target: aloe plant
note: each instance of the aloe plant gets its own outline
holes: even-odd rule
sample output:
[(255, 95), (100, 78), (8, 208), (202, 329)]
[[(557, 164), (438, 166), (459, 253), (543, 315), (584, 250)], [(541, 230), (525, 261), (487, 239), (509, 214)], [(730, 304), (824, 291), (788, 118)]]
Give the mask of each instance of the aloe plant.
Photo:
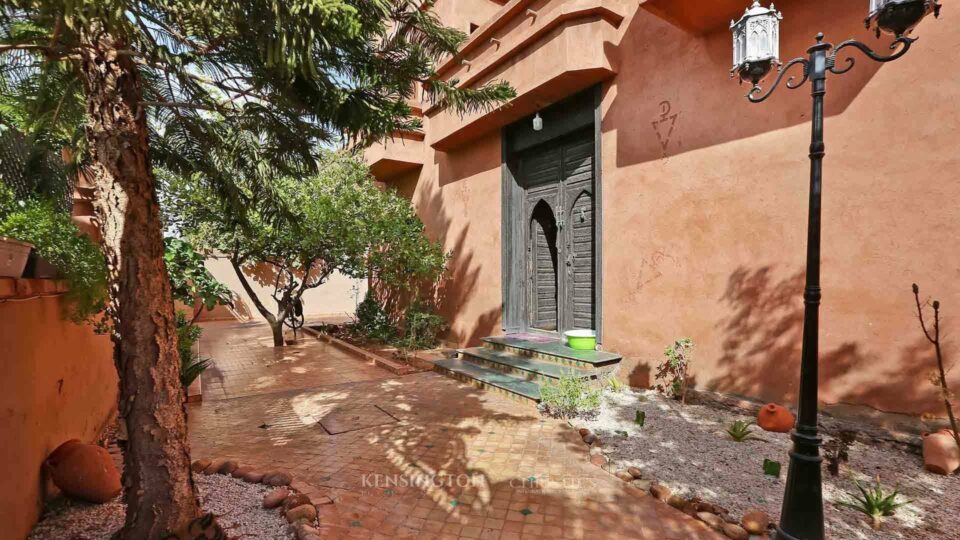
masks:
[(879, 530), (882, 524), (883, 518), (893, 515), (896, 509), (913, 501), (896, 502), (899, 493), (896, 488), (892, 493), (887, 493), (881, 485), (879, 475), (874, 486), (863, 487), (855, 478), (853, 482), (859, 491), (861, 495), (851, 494), (848, 501), (837, 501), (838, 506), (849, 508), (872, 517), (872, 526), (875, 530)]
[(741, 442), (754, 438), (754, 435), (750, 428), (754, 423), (741, 420), (737, 420), (731, 424), (731, 425), (727, 430), (727, 432), (734, 441)]

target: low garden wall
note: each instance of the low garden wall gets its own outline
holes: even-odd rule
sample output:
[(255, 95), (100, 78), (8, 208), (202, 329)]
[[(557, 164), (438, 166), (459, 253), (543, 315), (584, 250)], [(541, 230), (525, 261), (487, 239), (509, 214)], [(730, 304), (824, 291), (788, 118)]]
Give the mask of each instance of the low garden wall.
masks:
[(4, 479), (4, 489), (0, 491), (0, 520), (4, 525), (4, 538), (25, 538), (39, 517), (48, 482), (42, 472), (42, 462), (51, 451), (64, 441), (75, 438), (85, 442), (92, 442), (114, 415), (117, 397), (117, 378), (112, 358), (112, 348), (109, 337), (95, 334), (92, 326), (76, 324), (62, 318), (64, 285), (57, 281), (0, 278), (0, 430), (6, 443), (0, 445), (0, 478)]

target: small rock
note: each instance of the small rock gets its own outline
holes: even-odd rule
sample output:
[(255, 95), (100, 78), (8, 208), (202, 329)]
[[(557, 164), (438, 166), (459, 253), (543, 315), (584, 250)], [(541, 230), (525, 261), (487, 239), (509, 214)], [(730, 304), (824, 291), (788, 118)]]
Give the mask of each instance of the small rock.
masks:
[(654, 482), (647, 480), (642, 480), (636, 479), (630, 484), (633, 486), (643, 491), (644, 492), (648, 492), (651, 488)]
[(697, 508), (697, 503), (692, 501), (686, 501), (681, 510), (686, 514), (692, 517), (696, 517), (698, 513)]
[(713, 514), (720, 514), (721, 512), (719, 508), (714, 505), (708, 502), (697, 502), (696, 507), (698, 512), (705, 512)]
[(726, 523), (722, 528), (723, 533), (729, 538), (733, 540), (748, 540), (750, 535), (745, 529), (736, 524)]
[(581, 438), (585, 438), (587, 435), (592, 434), (590, 430), (586, 428), (580, 428), (578, 431)]
[(273, 473), (265, 474), (262, 480), (263, 484), (271, 486), (288, 486), (292, 481), (292, 477), (290, 474), (281, 472), (275, 472)]
[(222, 459), (217, 459), (210, 462), (210, 464), (201, 472), (205, 475), (217, 474), (226, 461)]
[(635, 467), (628, 467), (627, 472), (635, 479), (642, 479), (643, 475), (641, 470), (639, 468)]
[(242, 477), (243, 481), (250, 483), (260, 483), (263, 479), (264, 473), (251, 470), (245, 473)]
[(666, 502), (671, 498), (671, 492), (669, 488), (663, 485), (659, 484), (653, 484), (649, 489), (652, 496), (661, 501)]
[(217, 472), (224, 475), (230, 475), (234, 471), (239, 468), (239, 463), (235, 461), (228, 460), (223, 463)]
[(191, 466), (191, 470), (195, 473), (199, 473), (205, 470), (211, 464), (211, 460), (207, 459), (198, 459), (193, 462)]
[(319, 530), (311, 526), (305, 522), (301, 522), (296, 526), (295, 532), (297, 540), (312, 540), (316, 538), (322, 538)]
[(757, 535), (766, 533), (770, 523), (770, 519), (765, 512), (758, 510), (755, 510), (745, 513), (741, 520), (741, 525), (748, 533)]
[(669, 505), (677, 509), (681, 509), (685, 506), (686, 502), (683, 498), (677, 495), (670, 495), (666, 501)]
[(619, 479), (625, 482), (631, 482), (635, 479), (634, 478), (631, 474), (625, 471), (620, 471), (616, 473), (616, 475)]
[(591, 447), (589, 452), (591, 456), (596, 455), (603, 455), (603, 450), (601, 447), (595, 446)]
[(587, 432), (587, 435), (583, 436), (582, 438), (584, 443), (588, 444), (586, 445), (591, 445), (598, 440), (598, 437), (592, 433)]
[(712, 528), (718, 530), (722, 528), (725, 523), (720, 517), (715, 514), (708, 512), (698, 512), (696, 515), (697, 518), (705, 523)]
[(248, 467), (239, 467), (232, 471), (229, 475), (235, 478), (243, 478), (244, 475), (253, 470)]
[(268, 509), (279, 507), (290, 494), (289, 489), (285, 488), (280, 488), (267, 493), (264, 497), (262, 504), (263, 508)]
[(607, 465), (607, 461), (606, 457), (601, 454), (592, 455), (590, 459), (591, 463), (599, 467), (603, 467)]
[(286, 520), (291, 523), (296, 523), (300, 521), (304, 521), (311, 522), (315, 520), (317, 516), (317, 510), (312, 504), (305, 504), (286, 511)]
[(284, 510), (289, 510), (296, 507), (307, 504), (311, 504), (311, 501), (309, 497), (303, 494), (298, 493), (290, 495), (283, 501), (283, 506)]

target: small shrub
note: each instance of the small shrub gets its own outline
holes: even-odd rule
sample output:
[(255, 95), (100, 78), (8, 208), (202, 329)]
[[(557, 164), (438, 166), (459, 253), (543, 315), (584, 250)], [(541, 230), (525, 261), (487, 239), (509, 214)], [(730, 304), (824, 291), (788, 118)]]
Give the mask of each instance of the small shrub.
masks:
[(637, 410), (635, 413), (635, 424), (642, 428), (645, 424), (646, 415), (645, 411)]
[(352, 330), (360, 337), (369, 340), (385, 343), (391, 343), (396, 337), (397, 333), (393, 323), (388, 315), (373, 293), (368, 291), (364, 300), (358, 305)]
[(899, 493), (896, 488), (892, 493), (887, 493), (881, 484), (878, 475), (876, 485), (865, 488), (855, 479), (854, 483), (861, 495), (849, 494), (849, 500), (836, 502), (839, 506), (849, 508), (872, 517), (872, 525), (875, 530), (879, 530), (882, 524), (883, 518), (893, 515), (896, 509), (912, 502), (908, 501), (896, 502)]
[(856, 432), (845, 430), (840, 432), (839, 437), (830, 440), (823, 445), (824, 451), (824, 457), (827, 462), (827, 466), (828, 470), (832, 476), (837, 477), (839, 474), (841, 462), (847, 462), (849, 459), (849, 448), (856, 439)]
[(754, 423), (741, 420), (735, 420), (727, 430), (727, 432), (735, 442), (742, 442), (754, 438), (754, 435), (750, 428)]
[(563, 375), (558, 381), (543, 385), (541, 389), (541, 402), (550, 412), (565, 418), (579, 414), (594, 411), (600, 407), (601, 401), (601, 394), (599, 390), (591, 387), (587, 380), (569, 375)]
[(770, 476), (775, 477), (779, 479), (782, 468), (782, 466), (780, 462), (768, 459), (765, 458), (762, 466), (764, 474)]
[(688, 377), (694, 346), (692, 339), (684, 338), (665, 348), (664, 353), (664, 360), (658, 367), (656, 375), (656, 387), (660, 392), (668, 394), (685, 404), (688, 384)]
[(202, 334), (202, 328), (192, 324), (188, 320), (184, 312), (178, 311), (176, 315), (177, 351), (180, 358), (180, 378), (184, 391), (210, 366), (210, 359), (202, 358), (195, 352), (193, 347)]
[(616, 393), (620, 393), (625, 390), (626, 386), (617, 376), (614, 372), (608, 375), (606, 380), (607, 388), (612, 392)]
[(445, 327), (445, 322), (430, 306), (416, 301), (406, 311), (404, 319), (404, 335), (398, 344), (401, 348), (419, 350), (435, 348), (439, 342), (439, 337)]

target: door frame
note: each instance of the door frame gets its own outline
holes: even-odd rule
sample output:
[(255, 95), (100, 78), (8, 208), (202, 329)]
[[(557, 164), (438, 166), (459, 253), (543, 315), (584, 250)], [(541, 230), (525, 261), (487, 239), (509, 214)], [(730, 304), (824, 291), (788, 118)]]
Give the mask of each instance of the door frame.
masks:
[(545, 333), (539, 330), (529, 328), (526, 314), (527, 292), (524, 245), (526, 241), (524, 220), (528, 218), (523, 212), (525, 194), (512, 169), (512, 158), (521, 151), (591, 126), (594, 136), (593, 181), (594, 211), (594, 317), (598, 344), (602, 343), (602, 299), (603, 267), (602, 244), (603, 217), (602, 206), (601, 111), (602, 87), (598, 85), (538, 111), (544, 121), (544, 129), (536, 133), (532, 128), (533, 115), (525, 118), (501, 130), (501, 214), (502, 331), (507, 334), (528, 332)]

